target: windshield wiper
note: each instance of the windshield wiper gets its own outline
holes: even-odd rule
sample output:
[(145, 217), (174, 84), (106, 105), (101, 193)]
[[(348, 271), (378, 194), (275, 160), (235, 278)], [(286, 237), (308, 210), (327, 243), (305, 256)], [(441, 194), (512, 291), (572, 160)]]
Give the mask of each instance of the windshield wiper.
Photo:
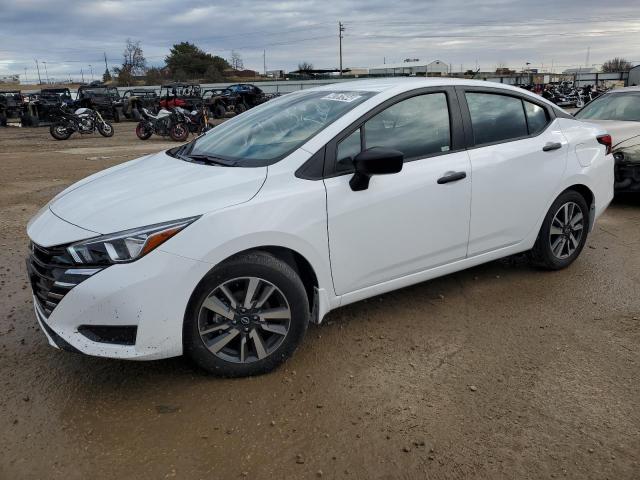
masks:
[(207, 164), (216, 165), (220, 165), (224, 166), (233, 167), (237, 166), (237, 161), (233, 160), (228, 160), (223, 158), (207, 155), (199, 155), (186, 155), (186, 157), (195, 161), (200, 161)]

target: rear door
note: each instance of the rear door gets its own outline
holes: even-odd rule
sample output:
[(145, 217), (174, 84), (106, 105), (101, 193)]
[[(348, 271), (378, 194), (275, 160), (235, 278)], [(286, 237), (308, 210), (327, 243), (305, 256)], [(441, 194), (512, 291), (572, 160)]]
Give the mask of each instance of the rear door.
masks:
[(560, 183), (565, 170), (569, 147), (551, 107), (533, 98), (503, 89), (456, 87), (461, 104), (468, 138), (473, 184), (468, 257), (519, 243), (536, 227), (539, 219), (545, 212)]

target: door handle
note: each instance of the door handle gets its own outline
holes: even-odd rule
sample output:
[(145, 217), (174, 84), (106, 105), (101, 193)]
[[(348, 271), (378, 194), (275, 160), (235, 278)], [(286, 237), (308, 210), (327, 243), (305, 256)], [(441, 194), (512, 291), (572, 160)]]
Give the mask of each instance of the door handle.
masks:
[(547, 142), (542, 149), (544, 152), (549, 151), (556, 150), (562, 148), (562, 144), (559, 142)]
[(438, 184), (444, 184), (461, 180), (465, 178), (466, 178), (466, 172), (446, 172), (443, 177), (439, 178), (437, 181)]

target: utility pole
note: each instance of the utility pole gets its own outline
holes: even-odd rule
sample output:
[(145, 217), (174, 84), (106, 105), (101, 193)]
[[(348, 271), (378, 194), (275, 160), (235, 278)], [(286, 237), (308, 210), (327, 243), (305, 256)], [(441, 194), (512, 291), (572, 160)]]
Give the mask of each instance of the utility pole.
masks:
[(263, 50), (263, 74), (266, 78), (266, 50), (267, 49)]
[(81, 75), (82, 83), (84, 83), (84, 80), (83, 69), (81, 66)]
[(39, 68), (38, 61), (37, 59), (34, 59), (36, 64), (38, 76), (38, 79), (40, 86), (42, 83)]
[(342, 76), (343, 74), (342, 49), (342, 45), (343, 33), (345, 30), (345, 28), (341, 21), (340, 23), (339, 21), (339, 65), (340, 71), (339, 75)]
[(104, 53), (105, 67), (105, 73), (108, 72), (108, 66), (107, 61), (106, 52), (102, 52)]
[(47, 84), (49, 84), (49, 80), (47, 68), (47, 63), (48, 62), (44, 61), (43, 62), (45, 69), (46, 80)]

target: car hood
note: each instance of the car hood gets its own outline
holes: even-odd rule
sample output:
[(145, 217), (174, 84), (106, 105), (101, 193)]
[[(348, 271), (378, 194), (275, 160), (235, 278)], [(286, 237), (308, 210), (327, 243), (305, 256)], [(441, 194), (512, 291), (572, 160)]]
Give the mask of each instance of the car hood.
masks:
[(602, 120), (588, 120), (586, 119), (582, 121), (598, 125), (604, 129), (612, 136), (613, 144), (614, 145), (618, 144), (634, 136), (640, 135), (640, 122), (632, 121)]
[(58, 217), (84, 229), (104, 234), (203, 214), (248, 201), (257, 194), (266, 179), (267, 167), (253, 168), (230, 167), (196, 164), (180, 160), (160, 152), (97, 173), (67, 188), (50, 202), (49, 208)]

